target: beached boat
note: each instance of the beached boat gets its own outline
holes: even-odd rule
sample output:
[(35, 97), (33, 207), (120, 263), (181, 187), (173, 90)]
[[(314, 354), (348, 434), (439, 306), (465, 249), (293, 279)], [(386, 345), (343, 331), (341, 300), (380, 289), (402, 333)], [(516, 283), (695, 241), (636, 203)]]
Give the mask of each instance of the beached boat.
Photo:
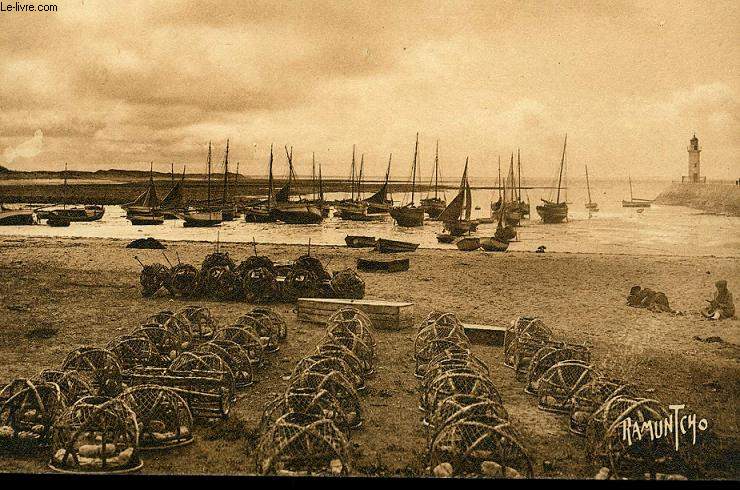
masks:
[(408, 257), (403, 258), (386, 260), (382, 260), (365, 258), (357, 258), (357, 270), (368, 272), (386, 272), (390, 273), (406, 271), (409, 269), (410, 261)]
[(295, 179), (295, 174), (292, 159), (292, 148), (289, 153), (287, 146), (285, 147), (289, 166), (289, 171), (288, 180), (281, 190), (275, 195), (275, 202), (271, 206), (271, 215), (275, 220), (288, 224), (317, 224), (323, 222), (323, 216), (321, 208), (312, 202), (301, 199), (294, 201), (290, 201), (291, 188), (292, 184)]
[(146, 190), (134, 201), (123, 206), (126, 211), (126, 218), (134, 225), (160, 225), (164, 223), (164, 216), (160, 206), (160, 201), (157, 195), (156, 188), (153, 181), (153, 173), (152, 166), (150, 166), (150, 175), (149, 184)]
[(458, 249), (462, 251), (472, 251), (477, 250), (481, 246), (480, 242), (480, 238), (476, 237), (463, 237), (456, 242)]
[(323, 190), (323, 184), (321, 168), (321, 164), (319, 164), (318, 173), (318, 181), (316, 177), (316, 171), (315, 156), (312, 152), (312, 186), (313, 198), (310, 202), (320, 209), (322, 217), (325, 218), (329, 217), (331, 209), (331, 205), (325, 201)]
[(177, 219), (180, 212), (185, 208), (183, 196), (183, 192), (185, 173), (185, 169), (183, 166), (183, 172), (181, 178), (178, 182), (174, 183), (174, 165), (171, 168), (171, 176), (173, 184), (171, 188), (162, 200), (160, 206), (165, 220)]
[(388, 197), (388, 184), (391, 166), (392, 154), (390, 154), (384, 183), (379, 190), (369, 197), (361, 201), (368, 205), (368, 209), (367, 211), (369, 215), (387, 215), (393, 204), (393, 200)]
[(276, 221), (271, 210), (274, 203), (273, 192), (274, 188), (273, 169), (273, 146), (271, 143), (270, 150), (270, 154), (268, 166), (268, 196), (263, 200), (251, 203), (244, 208), (243, 214), (245, 222), (258, 223), (264, 223)]
[(563, 149), (560, 166), (557, 191), (557, 196), (555, 202), (548, 200), (542, 199), (542, 204), (536, 207), (537, 212), (540, 216), (543, 222), (548, 224), (561, 223), (565, 220), (567, 220), (568, 212), (568, 207), (566, 201), (560, 202), (560, 198), (563, 174), (563, 170), (565, 163), (565, 159), (567, 143), (567, 135), (566, 133)]
[(48, 219), (51, 213), (55, 213), (58, 219), (63, 217), (71, 222), (90, 222), (99, 220), (104, 216), (105, 210), (103, 206), (97, 205), (73, 206), (68, 206), (67, 202), (68, 200), (67, 195), (68, 191), (67, 178), (67, 164), (65, 164), (62, 205), (60, 206), (41, 208), (36, 209), (36, 213), (37, 219)]
[[(212, 205), (211, 200), (211, 178), (212, 156), (212, 146), (210, 141), (209, 144), (207, 158), (207, 200), (205, 206), (197, 205), (188, 206), (180, 215), (184, 222), (183, 227), (211, 227), (219, 225), (223, 220), (223, 206)], [(227, 143), (227, 155), (228, 153), (228, 141)]]
[(220, 210), (221, 208), (222, 221), (233, 221), (238, 214), (236, 204), (228, 199), (228, 171), (229, 139), (227, 139), (226, 147), (224, 157), (224, 176), (222, 196)]
[(591, 197), (590, 188), (589, 178), (587, 166), (585, 166), (585, 171), (587, 187), (588, 201), (585, 205), (585, 208), (591, 212), (598, 212), (599, 208), (597, 203), (592, 201)]
[(467, 156), (458, 194), (438, 216), (438, 220), (443, 222), (443, 232), (448, 232), (453, 236), (461, 236), (476, 230), (478, 225), (478, 220), (471, 220), (472, 202), (471, 191), (468, 179), (468, 159)]
[(415, 243), (379, 238), (377, 241), (375, 246), (377, 251), (381, 253), (394, 253), (413, 252), (418, 248), (419, 244)]
[(358, 236), (348, 235), (345, 237), (345, 241), (348, 247), (353, 248), (371, 248), (375, 247), (376, 243), (375, 237), (365, 236)]
[(31, 209), (15, 209), (6, 207), (0, 203), (0, 226), (29, 225), (34, 224), (34, 211)]
[(424, 208), (416, 205), (414, 201), (415, 197), (415, 186), (418, 163), (418, 134), (417, 132), (412, 170), (412, 183), (411, 200), (408, 204), (390, 208), (390, 214), (393, 218), (398, 226), (405, 227), (414, 227), (423, 226), (425, 212)]
[(48, 213), (47, 220), (47, 225), (53, 227), (67, 227), (71, 225), (71, 221), (66, 215), (60, 214), (56, 211), (52, 211)]
[(509, 246), (509, 242), (504, 240), (500, 240), (495, 237), (488, 237), (484, 238), (481, 238), (480, 243), (481, 248), (486, 251), (502, 252), (507, 250)]
[(439, 243), (443, 243), (447, 244), (452, 243), (458, 238), (454, 236), (449, 233), (439, 233), (441, 234), (437, 234), (437, 239)]
[(631, 176), (629, 176), (630, 200), (628, 201), (622, 201), (622, 207), (641, 208), (647, 208), (651, 207), (652, 200), (647, 199), (635, 198), (633, 196), (631, 180)]
[(439, 196), (438, 188), (439, 176), (439, 160), (438, 156), (439, 142), (437, 139), (435, 154), (435, 164), (433, 176), (434, 184), (434, 195), (432, 196), (427, 195), (427, 197), (421, 200), (421, 206), (430, 219), (436, 220), (445, 209), (447, 206), (446, 200), (442, 197)]
[(373, 218), (368, 216), (368, 205), (360, 200), (362, 178), (364, 167), (364, 154), (362, 154), (359, 172), (356, 167), (355, 147), (353, 144), (352, 154), (350, 176), (350, 197), (335, 204), (335, 211), (334, 215), (343, 220), (358, 221), (371, 221)]

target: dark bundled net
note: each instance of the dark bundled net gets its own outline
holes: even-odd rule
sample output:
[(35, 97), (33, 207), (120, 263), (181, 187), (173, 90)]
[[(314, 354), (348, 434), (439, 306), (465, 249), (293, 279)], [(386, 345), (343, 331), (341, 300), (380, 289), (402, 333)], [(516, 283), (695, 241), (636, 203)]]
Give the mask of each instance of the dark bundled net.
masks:
[(294, 474), (347, 474), (351, 471), (349, 451), (349, 444), (343, 432), (329, 419), (302, 413), (290, 412), (277, 419), (261, 437), (256, 450), (256, 464), (257, 472), (262, 475), (273, 474), (285, 475)]
[(188, 325), (192, 338), (196, 341), (208, 340), (212, 338), (217, 327), (217, 322), (208, 308), (202, 306), (190, 305), (183, 308), (176, 313), (175, 317), (183, 323)]
[(365, 283), (354, 270), (348, 268), (342, 271), (335, 273), (331, 279), (330, 284), (334, 297), (348, 299), (360, 299), (364, 298), (365, 292)]
[(136, 367), (141, 367), (158, 366), (162, 364), (162, 358), (156, 347), (147, 336), (140, 335), (124, 335), (115, 338), (109, 342), (106, 348), (116, 356), (124, 370)]
[(51, 439), (51, 431), (55, 418), (66, 409), (65, 399), (58, 385), (52, 382), (42, 382), (25, 379), (17, 379), (5, 386), (0, 392), (0, 448), (26, 453), (40, 447), (48, 446)]
[(351, 427), (350, 422), (350, 415), (346, 414), (338, 400), (327, 390), (315, 390), (311, 388), (290, 387), (285, 393), (278, 396), (266, 405), (260, 420), (259, 429), (260, 434), (266, 433), (280, 417), (291, 412), (301, 413), (331, 420), (343, 432), (347, 433)]
[(194, 266), (190, 264), (178, 264), (173, 267), (170, 272), (170, 281), (166, 286), (169, 293), (176, 298), (184, 299), (196, 297), (200, 294), (199, 287), (200, 282), (198, 269)]
[(331, 279), (331, 275), (325, 268), (319, 259), (313, 256), (307, 255), (302, 255), (294, 262), (294, 268), (304, 269), (312, 272), (316, 277), (318, 281), (327, 281)]
[(236, 267), (234, 262), (229, 256), (228, 252), (213, 252), (205, 257), (202, 263), (201, 268), (201, 273), (205, 272), (214, 267), (225, 267), (233, 271)]
[(262, 365), (265, 359), (265, 350), (261, 338), (253, 328), (241, 325), (236, 325), (232, 326), (227, 326), (217, 330), (213, 340), (221, 341), (222, 340), (231, 341), (237, 343), (247, 351), (250, 360), (254, 366), (258, 366)]
[(588, 383), (580, 387), (573, 395), (570, 402), (570, 417), (569, 426), (572, 433), (579, 435), (585, 435), (586, 429), (589, 421), (594, 412), (611, 398), (617, 396), (635, 397), (636, 393), (634, 387), (619, 379), (614, 379), (602, 376), (597, 376)]
[(139, 437), (140, 449), (163, 449), (186, 444), (193, 441), (193, 419), (189, 408), (185, 400), (172, 389), (156, 385), (141, 385), (130, 388), (120, 395), (120, 399), (135, 413), (140, 433)]
[(156, 263), (144, 266), (140, 274), (140, 283), (142, 286), (142, 297), (151, 297), (161, 288), (169, 283), (170, 277), (170, 270), (163, 264)]
[(564, 361), (581, 361), (585, 363), (589, 363), (591, 358), (589, 349), (582, 345), (559, 343), (550, 343), (540, 348), (533, 356), (529, 364), (527, 374), (527, 381), (524, 390), (527, 393), (537, 395), (540, 379), (549, 368), (558, 363)]
[(234, 376), (235, 389), (242, 389), (254, 383), (255, 377), (254, 366), (249, 356), (249, 352), (243, 347), (235, 342), (228, 340), (213, 340), (196, 346), (195, 353), (209, 353), (218, 355), (230, 368)]
[(249, 271), (260, 268), (264, 268), (274, 273), (274, 265), (271, 259), (265, 256), (251, 256), (239, 263), (239, 264), (234, 271), (243, 279)]
[[(682, 457), (682, 453), (674, 450), (672, 437), (651, 437), (643, 424), (649, 421), (658, 423), (670, 416), (659, 401), (648, 399), (617, 396), (610, 399), (601, 406), (589, 421), (586, 433), (586, 451), (588, 459), (595, 464), (610, 467), (612, 478), (643, 478), (645, 472), (653, 476), (657, 473), (688, 473), (690, 469)], [(642, 437), (638, 437), (634, 432), (630, 431), (631, 438), (626, 438), (623, 429), (623, 424), (628, 421), (639, 424)]]
[(563, 361), (554, 365), (547, 370), (540, 379), (537, 392), (538, 402), (538, 408), (547, 411), (559, 413), (569, 413), (569, 404), (574, 393), (583, 386), (587, 384), (598, 375), (591, 366), (581, 361)]
[[(552, 337), (552, 331), (546, 326), (542, 320), (536, 317), (517, 317), (507, 329), (504, 336), (504, 365), (511, 368), (515, 368), (517, 359), (522, 362), (525, 357), (521, 351), (529, 348), (530, 352), (536, 346), (541, 346)], [(525, 369), (521, 372), (526, 372), (526, 366), (520, 366), (520, 370)], [(539, 349), (536, 349), (530, 354), (532, 355)]]
[(213, 266), (202, 272), (204, 292), (209, 297), (221, 301), (235, 301), (241, 299), (243, 296), (242, 282), (240, 277), (228, 267), (224, 266)]
[(471, 476), (483, 474), (501, 478), (530, 478), (533, 474), (531, 461), (524, 449), (511, 433), (509, 423), (496, 417), (479, 417), (471, 419), (462, 419), (445, 425), (435, 436), (430, 446), (431, 468), (444, 463), (450, 464), (456, 476)]
[(301, 267), (296, 264), (291, 269), (285, 278), (282, 288), (282, 299), (287, 302), (295, 302), (300, 297), (312, 298), (320, 296), (322, 282), (314, 271)]
[(138, 452), (139, 433), (135, 413), (119, 398), (110, 399), (103, 397), (84, 397), (74, 404), (56, 420), (53, 430), (51, 468), (64, 472), (101, 473), (123, 473), (138, 470), (143, 465)]
[(35, 381), (38, 382), (48, 382), (55, 383), (60, 389), (66, 405), (70, 405), (83, 397), (92, 395), (93, 390), (84, 378), (80, 374), (73, 370), (54, 370), (48, 369), (40, 372)]
[(245, 296), (246, 301), (250, 303), (270, 303), (278, 300), (280, 296), (280, 288), (278, 284), (276, 273), (265, 267), (250, 269), (250, 270), (243, 274), (242, 279), (242, 286)]
[(116, 356), (108, 350), (95, 347), (81, 347), (69, 353), (63, 362), (61, 369), (76, 371), (93, 390), (96, 395), (114, 397), (122, 392), (122, 368)]

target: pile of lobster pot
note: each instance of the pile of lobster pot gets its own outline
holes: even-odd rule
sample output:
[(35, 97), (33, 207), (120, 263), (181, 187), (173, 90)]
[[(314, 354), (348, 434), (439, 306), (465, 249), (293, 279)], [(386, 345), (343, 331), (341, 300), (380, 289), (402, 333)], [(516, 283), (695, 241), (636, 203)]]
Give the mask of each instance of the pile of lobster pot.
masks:
[(251, 303), (294, 302), (300, 297), (328, 297), (348, 299), (363, 299), (365, 292), (365, 282), (350, 268), (332, 274), (327, 271), (319, 259), (310, 255), (303, 255), (293, 262), (285, 264), (276, 264), (267, 256), (251, 256), (237, 265), (226, 252), (214, 252), (206, 257), (199, 269), (190, 264), (180, 263), (171, 267), (158, 263), (143, 266), (140, 276), (143, 297), (151, 297), (164, 288), (173, 298), (182, 299), (205, 298), (221, 301), (245, 301)]
[(611, 377), (593, 366), (590, 351), (585, 345), (571, 343), (554, 338), (553, 333), (539, 317), (518, 317), (506, 330), (504, 340), (504, 365), (514, 370), (517, 377), (525, 382), (524, 392), (536, 396), (539, 409), (568, 416), (570, 432), (585, 438), (586, 455), (596, 468), (603, 468), (598, 478), (629, 478), (660, 477), (677, 473), (692, 474), (690, 455), (674, 449), (672, 439), (664, 437), (653, 438), (646, 432), (643, 437), (623, 437), (623, 427), (633, 422), (641, 426), (646, 422), (662, 423), (669, 415), (663, 403), (643, 396), (636, 387), (622, 380)]
[(49, 455), (49, 467), (61, 472), (122, 473), (135, 471), (143, 467), (140, 451), (165, 449), (193, 442), (193, 419), (218, 419), (227, 417), (237, 392), (254, 383), (256, 370), (265, 363), (265, 355), (275, 351), (288, 334), (285, 323), (277, 314), (266, 308), (256, 308), (240, 317), (234, 325), (219, 327), (208, 309), (197, 306), (188, 306), (177, 312), (163, 311), (148, 318), (129, 333), (114, 338), (104, 347), (80, 347), (67, 355), (58, 370), (43, 370), (35, 379), (17, 379), (7, 384), (0, 392), (0, 448), (24, 454)]
[(300, 360), (294, 368), (286, 391), (267, 404), (262, 415), (259, 429), (260, 437), (256, 452), (256, 469), (259, 474), (298, 475), (344, 475), (352, 473), (348, 437), (362, 425), (362, 410), (359, 393), (365, 389), (365, 381), (373, 372), (376, 345), (372, 333), (372, 322), (363, 312), (352, 308), (339, 309), (327, 322), (326, 334), (313, 353)]
[(503, 478), (524, 478), (533, 476), (531, 460), (520, 442), (520, 436), (511, 423), (501, 397), (489, 374), (488, 366), (471, 352), (470, 343), (459, 320), (451, 313), (432, 312), (419, 326), (414, 345), (416, 368), (415, 373), (421, 384), (420, 408), (424, 414), (423, 423), (426, 427), (431, 471), (435, 476), (483, 476)]

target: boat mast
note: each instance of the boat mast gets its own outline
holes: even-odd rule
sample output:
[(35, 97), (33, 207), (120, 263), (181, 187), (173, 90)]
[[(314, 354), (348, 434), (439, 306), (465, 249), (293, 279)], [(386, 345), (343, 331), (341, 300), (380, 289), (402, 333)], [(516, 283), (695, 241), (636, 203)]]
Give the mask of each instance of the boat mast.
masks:
[(629, 181), (630, 195), (630, 201), (633, 201), (633, 194), (631, 180), (631, 176), (628, 176)]
[(225, 206), (227, 198), (228, 186), (228, 163), (229, 143), (229, 139), (227, 139), (227, 143), (225, 152), (224, 161), (224, 185), (222, 199), (222, 206)]
[(521, 203), (521, 169), (520, 154), (520, 150), (518, 147), (517, 154), (517, 158), (518, 184), (517, 201)]
[(318, 185), (319, 199), (323, 204), (324, 199), (323, 190), (322, 175), (322, 171), (321, 162), (319, 165), (318, 181)]
[(67, 163), (65, 162), (64, 182), (63, 183), (63, 209), (66, 209), (67, 195), (67, 172), (68, 172), (67, 168)]
[(175, 163), (171, 162), (171, 183), (174, 184), (174, 164)]
[(312, 197), (315, 202), (316, 198), (316, 173), (315, 158), (315, 154), (316, 153), (312, 152)]
[(565, 160), (565, 156), (567, 141), (567, 133), (566, 133), (564, 141), (564, 145), (562, 154), (561, 161), (559, 176), (557, 193), (556, 204), (559, 204), (560, 193), (562, 180), (564, 162)]
[(588, 172), (587, 166), (585, 166), (586, 179), (587, 183), (587, 189), (588, 199), (588, 203), (591, 204), (591, 199), (590, 188)]
[(355, 191), (354, 193), (355, 187), (356, 166), (355, 161), (355, 145), (353, 145), (352, 155), (351, 174), (351, 196), (350, 200), (353, 201), (355, 200)]
[(357, 200), (360, 201), (361, 199), (361, 188), (363, 175), (364, 163), (364, 154), (365, 153), (361, 154), (361, 160), (358, 179), (357, 184)]
[(419, 133), (417, 132), (416, 136), (416, 140), (414, 153), (414, 157), (412, 171), (412, 183), (411, 204), (413, 206), (415, 197), (415, 184), (417, 167), (418, 147), (418, 137)]
[(211, 178), (210, 180), (211, 174), (211, 143), (209, 140), (209, 145), (207, 159), (207, 205), (209, 212), (210, 210), (211, 186)]
[(501, 177), (501, 165), (500, 154), (498, 157), (498, 184), (499, 198), (499, 202), (501, 203), (503, 202), (502, 198)]
[[(471, 197), (470, 188), (468, 180), (468, 164), (469, 158), (467, 155), (465, 165), (463, 176), (464, 195), (465, 205), (464, 209), (465, 211), (465, 219), (470, 220), (472, 209), (472, 204)], [(462, 208), (461, 213), (462, 215)]]
[[(435, 195), (434, 193), (435, 200), (438, 196), (438, 177), (439, 173), (438, 168), (439, 163), (438, 160), (438, 156), (439, 140), (436, 141), (435, 158)], [(467, 162), (467, 158), (466, 156), (466, 160)]]
[(267, 203), (268, 212), (271, 208), (271, 204), (273, 191), (273, 144), (271, 144), (270, 149), (269, 167), (268, 188), (268, 205)]

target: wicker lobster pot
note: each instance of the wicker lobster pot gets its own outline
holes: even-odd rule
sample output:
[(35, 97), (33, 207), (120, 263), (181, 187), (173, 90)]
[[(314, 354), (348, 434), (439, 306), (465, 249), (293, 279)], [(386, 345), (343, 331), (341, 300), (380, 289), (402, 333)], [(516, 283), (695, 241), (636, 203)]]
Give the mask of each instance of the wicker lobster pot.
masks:
[(63, 362), (61, 370), (74, 370), (81, 376), (97, 395), (113, 397), (121, 393), (122, 389), (122, 369), (117, 357), (109, 350), (93, 347), (80, 347), (67, 355)]
[(552, 332), (544, 323), (541, 319), (534, 317), (519, 317), (511, 323), (504, 335), (504, 343), (503, 347), (504, 355), (504, 365), (511, 368), (515, 368), (516, 358), (516, 354), (521, 348), (521, 344), (529, 339), (536, 339), (541, 341), (541, 343), (551, 338)]
[(162, 366), (163, 360), (155, 345), (145, 335), (123, 335), (115, 338), (108, 343), (107, 349), (115, 355), (121, 364), (122, 369), (130, 369), (136, 367)]
[(147, 338), (154, 346), (159, 356), (158, 366), (167, 366), (178, 356), (190, 346), (190, 342), (177, 334), (173, 329), (169, 329), (156, 323), (147, 323), (136, 328), (131, 332), (131, 336)]
[(233, 326), (227, 326), (217, 330), (214, 336), (214, 340), (221, 341), (223, 340), (235, 342), (244, 348), (247, 352), (251, 362), (255, 366), (260, 366), (264, 362), (265, 356), (265, 352), (262, 340), (258, 333), (252, 327), (235, 325)]
[(485, 396), (462, 394), (455, 394), (445, 398), (438, 404), (433, 412), (427, 416), (426, 421), (432, 433), (435, 433), (447, 425), (453, 422), (464, 419), (472, 419), (484, 417), (495, 417), (505, 421), (509, 419), (508, 414), (503, 405), (497, 401)]
[(289, 390), (294, 390), (309, 389), (318, 392), (321, 390), (325, 390), (331, 394), (339, 403), (344, 414), (346, 414), (349, 425), (354, 428), (362, 426), (362, 410), (358, 394), (351, 381), (343, 374), (339, 371), (322, 372), (308, 371), (304, 371), (296, 378), (292, 380)]
[(539, 349), (533, 356), (529, 364), (527, 372), (527, 380), (524, 391), (529, 394), (536, 395), (540, 379), (548, 369), (559, 362), (571, 360), (577, 360), (585, 363), (589, 363), (591, 358), (589, 349), (583, 345), (567, 344), (548, 344)]
[(587, 426), (592, 415), (606, 402), (611, 398), (617, 396), (622, 396), (631, 397), (636, 396), (633, 387), (620, 380), (612, 379), (600, 376), (593, 379), (588, 383), (580, 387), (573, 395), (570, 402), (570, 414), (569, 427), (571, 432), (581, 436), (585, 435)]
[(93, 390), (90, 386), (80, 374), (73, 370), (62, 371), (60, 370), (51, 370), (47, 369), (40, 372), (35, 381), (36, 382), (49, 382), (54, 383), (59, 387), (64, 398), (65, 403), (68, 407), (78, 400), (83, 397), (92, 395)]
[(429, 417), (447, 397), (458, 394), (462, 394), (483, 397), (494, 401), (499, 404), (503, 404), (500, 394), (490, 378), (470, 369), (462, 368), (443, 373), (429, 383), (423, 393), (420, 407), (426, 414), (425, 420), (429, 422)]
[(285, 392), (266, 404), (259, 425), (259, 433), (264, 434), (274, 425), (275, 421), (287, 413), (294, 412), (307, 414), (321, 418), (330, 419), (342, 432), (349, 433), (351, 427), (350, 420), (353, 415), (345, 413), (340, 402), (331, 393), (324, 389), (316, 390), (309, 388), (301, 388), (291, 387)]
[(143, 465), (138, 453), (139, 431), (135, 414), (122, 400), (103, 397), (84, 397), (74, 404), (56, 420), (53, 428), (52, 455), (49, 466), (56, 471), (79, 473), (125, 473), (139, 470)]
[(549, 368), (541, 378), (538, 388), (538, 406), (541, 410), (559, 413), (569, 413), (571, 398), (576, 391), (599, 375), (591, 367), (582, 361), (562, 361)]
[(212, 315), (209, 309), (205, 307), (193, 305), (189, 305), (176, 312), (175, 317), (183, 323), (188, 325), (190, 334), (194, 342), (209, 341), (213, 336), (217, 327), (216, 319)]
[(329, 373), (336, 371), (342, 374), (352, 385), (355, 390), (361, 390), (365, 388), (364, 381), (361, 370), (357, 370), (341, 357), (327, 354), (315, 354), (303, 358), (297, 363), (291, 376), (291, 380), (297, 380), (303, 375), (309, 373)]
[(141, 385), (130, 388), (118, 396), (136, 415), (140, 433), (139, 437), (140, 449), (164, 449), (189, 443), (193, 441), (193, 419), (189, 408), (185, 400), (172, 389), (156, 385)]
[(25, 453), (31, 452), (40, 447), (48, 446), (51, 438), (51, 429), (56, 416), (66, 409), (64, 396), (56, 383), (50, 382), (36, 382), (25, 379), (17, 379), (5, 386), (0, 392), (0, 448), (13, 450)]
[(193, 351), (197, 353), (208, 353), (217, 355), (229, 366), (234, 376), (235, 389), (243, 389), (253, 384), (255, 380), (254, 366), (249, 356), (249, 352), (242, 346), (232, 341), (226, 340), (215, 340), (198, 345)]

